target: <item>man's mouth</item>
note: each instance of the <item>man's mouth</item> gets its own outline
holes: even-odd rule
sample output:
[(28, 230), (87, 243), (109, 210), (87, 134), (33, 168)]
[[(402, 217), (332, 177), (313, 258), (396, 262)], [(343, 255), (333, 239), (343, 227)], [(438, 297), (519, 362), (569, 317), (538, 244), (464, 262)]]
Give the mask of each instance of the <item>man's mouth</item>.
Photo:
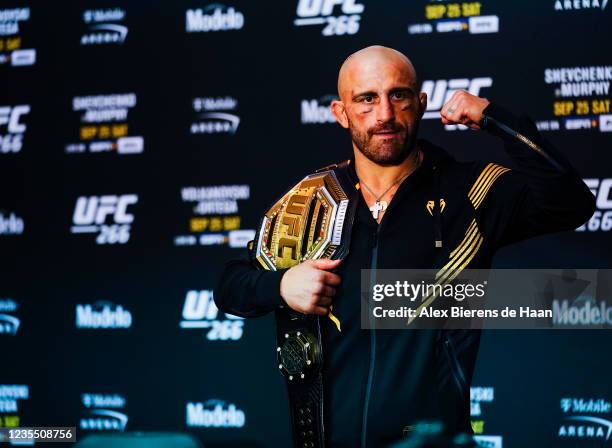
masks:
[(389, 130), (391, 131), (383, 131), (375, 132), (374, 135), (387, 136), (392, 136), (399, 133), (399, 131), (393, 131)]

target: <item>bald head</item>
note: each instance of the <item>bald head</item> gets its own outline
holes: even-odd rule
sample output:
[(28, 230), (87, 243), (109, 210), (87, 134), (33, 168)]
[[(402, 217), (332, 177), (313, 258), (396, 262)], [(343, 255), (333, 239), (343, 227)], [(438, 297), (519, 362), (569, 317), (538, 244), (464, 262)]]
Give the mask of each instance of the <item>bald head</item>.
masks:
[(384, 46), (369, 46), (350, 55), (341, 66), (338, 77), (338, 90), (339, 100), (331, 101), (331, 110), (338, 123), (350, 132), (356, 157), (364, 157), (379, 165), (398, 165), (404, 163), (414, 148), (420, 121), (427, 106), (427, 94), (419, 91), (417, 84), (417, 74), (411, 61), (399, 51)]
[(415, 68), (409, 59), (403, 53), (391, 48), (377, 45), (373, 45), (362, 49), (348, 56), (342, 65), (339, 71), (337, 87), (340, 99), (344, 100), (349, 94), (349, 98), (354, 86), (359, 84), (366, 78), (370, 78), (379, 76), (385, 71), (393, 71), (416, 91), (417, 85), (417, 76)]

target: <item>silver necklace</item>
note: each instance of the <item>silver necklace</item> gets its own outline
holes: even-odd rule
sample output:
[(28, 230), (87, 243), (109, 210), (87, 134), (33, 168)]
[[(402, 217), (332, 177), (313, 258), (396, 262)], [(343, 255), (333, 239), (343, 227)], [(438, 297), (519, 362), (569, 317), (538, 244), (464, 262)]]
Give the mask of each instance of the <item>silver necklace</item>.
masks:
[[(378, 218), (379, 212), (385, 211), (387, 209), (388, 205), (387, 201), (381, 201), (380, 199), (395, 185), (406, 177), (409, 174), (407, 173), (399, 178), (390, 185), (381, 195), (376, 198), (373, 206), (369, 207), (369, 209), (372, 213), (374, 219), (377, 220)], [(360, 179), (360, 182), (372, 195), (376, 197), (376, 193)]]
[[(388, 206), (388, 202), (380, 200), (391, 188), (402, 180), (409, 175), (413, 171), (409, 171), (394, 181), (382, 194), (377, 197), (375, 192), (364, 182), (359, 178), (360, 183), (376, 198), (373, 206), (369, 207), (369, 209), (372, 213), (373, 218), (378, 221), (379, 212), (384, 212)], [(420, 161), (420, 155), (418, 150), (417, 153), (417, 160)], [(419, 166), (417, 165), (415, 169)]]

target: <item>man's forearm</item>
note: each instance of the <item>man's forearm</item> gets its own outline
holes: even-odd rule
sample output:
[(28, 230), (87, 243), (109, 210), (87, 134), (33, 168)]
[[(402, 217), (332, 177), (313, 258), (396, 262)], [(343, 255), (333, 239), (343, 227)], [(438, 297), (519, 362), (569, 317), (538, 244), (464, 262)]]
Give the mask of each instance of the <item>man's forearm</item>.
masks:
[(541, 176), (545, 174), (560, 174), (573, 169), (570, 163), (564, 155), (542, 137), (534, 123), (526, 116), (518, 117), (496, 103), (491, 103), (484, 109), (481, 124), (483, 129), (503, 139), (505, 143), (506, 150), (518, 164), (521, 171), (528, 170), (535, 168), (534, 174)]
[(501, 182), (496, 193), (500, 199), (490, 207), (505, 207), (511, 205), (502, 198), (519, 197), (509, 221), (502, 244), (549, 232), (572, 230), (584, 223), (594, 212), (594, 197), (564, 154), (541, 136), (533, 122), (527, 116), (518, 117), (496, 104), (491, 103), (484, 109), (482, 124), (483, 129), (503, 139), (506, 151), (516, 165), (513, 173)]
[(268, 313), (284, 303), (280, 295), (280, 282), (285, 270), (269, 271), (256, 269), (248, 260), (237, 259), (227, 262), (214, 292), (214, 299), (217, 306), (221, 311), (243, 317), (257, 317)]

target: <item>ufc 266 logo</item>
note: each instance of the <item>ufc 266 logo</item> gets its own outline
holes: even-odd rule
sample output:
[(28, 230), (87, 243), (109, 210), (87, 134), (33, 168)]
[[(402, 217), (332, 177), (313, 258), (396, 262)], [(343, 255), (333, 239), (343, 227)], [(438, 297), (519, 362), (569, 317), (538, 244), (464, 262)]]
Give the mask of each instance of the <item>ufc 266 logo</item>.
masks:
[[(448, 101), (457, 90), (466, 90), (471, 94), (477, 96), (481, 96), (481, 89), (492, 87), (493, 81), (491, 77), (480, 77), (470, 79), (466, 78), (429, 80), (424, 81), (420, 91), (427, 93), (427, 106), (426, 111), (423, 116), (423, 119), (440, 119), (440, 111), (443, 105)], [(464, 125), (445, 125), (446, 130), (465, 129), (469, 129)]]
[[(359, 31), (361, 15), (364, 10), (364, 5), (356, 2), (355, 0), (299, 0), (296, 13), (297, 17), (294, 22), (295, 26), (320, 25), (325, 25), (322, 30), (322, 36), (347, 35), (355, 34)], [(341, 12), (339, 15), (334, 15), (334, 11)]]
[(30, 105), (24, 104), (12, 106), (0, 106), (0, 153), (17, 153), (21, 151), (23, 143), (23, 137), (26, 131), (25, 116), (29, 114), (31, 109)]
[(130, 213), (128, 209), (138, 202), (138, 196), (134, 194), (126, 194), (122, 195), (82, 196), (77, 199), (73, 215), (73, 225), (70, 232), (75, 234), (90, 233), (97, 234), (96, 241), (97, 244), (124, 244), (129, 241), (130, 235), (131, 225), (134, 219), (134, 215)]
[(584, 179), (584, 181), (596, 198), (596, 210), (588, 222), (577, 228), (576, 231), (610, 231), (612, 228), (612, 178), (591, 178), (589, 179)]
[(186, 329), (203, 329), (206, 333), (206, 339), (212, 341), (229, 341), (242, 339), (243, 331), (243, 327), (244, 323), (242, 318), (226, 313), (221, 316), (219, 311), (213, 299), (213, 290), (191, 290), (187, 292), (182, 313), (182, 320), (180, 323), (181, 328)]

